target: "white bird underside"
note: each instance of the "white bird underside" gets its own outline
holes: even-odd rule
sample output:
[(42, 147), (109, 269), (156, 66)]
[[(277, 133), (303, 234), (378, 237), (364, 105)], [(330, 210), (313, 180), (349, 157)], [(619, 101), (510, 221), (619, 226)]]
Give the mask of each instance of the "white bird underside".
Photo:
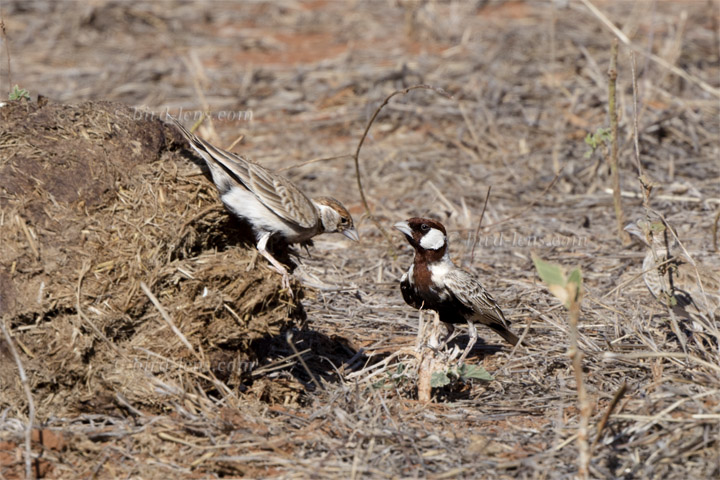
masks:
[(223, 202), (235, 215), (248, 221), (254, 228), (257, 241), (265, 233), (272, 233), (276, 236), (281, 237), (288, 243), (300, 243), (310, 240), (317, 232), (317, 228), (309, 228), (301, 229), (296, 226), (293, 228), (266, 206), (251, 192), (245, 188), (238, 186), (233, 186), (221, 196)]

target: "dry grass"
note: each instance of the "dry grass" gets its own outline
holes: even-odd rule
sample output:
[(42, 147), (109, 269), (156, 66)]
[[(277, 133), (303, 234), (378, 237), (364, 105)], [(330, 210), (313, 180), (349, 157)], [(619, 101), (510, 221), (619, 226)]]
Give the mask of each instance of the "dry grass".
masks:
[[(316, 162), (285, 172), (312, 194), (332, 194), (352, 207), (362, 238), (357, 246), (335, 237), (320, 237), (295, 273), (306, 290), (307, 329), (294, 331), (294, 346), (307, 363), (307, 371), (282, 335), (263, 340), (264, 356), (237, 383), (237, 394), (224, 394), (193, 373), (147, 389), (163, 406), (151, 409), (110, 384), (111, 412), (88, 402), (85, 412), (59, 416), (36, 394), (42, 429), (62, 433), (64, 443), (36, 442), (37, 468), (57, 477), (106, 477), (227, 476), (306, 478), (488, 477), (567, 478), (577, 473), (576, 435), (579, 417), (573, 371), (567, 354), (568, 328), (565, 312), (541, 285), (532, 267), (531, 250), (548, 260), (582, 267), (585, 288), (578, 341), (583, 353), (588, 396), (593, 406), (590, 440), (621, 386), (628, 388), (607, 421), (592, 452), (590, 475), (603, 478), (712, 478), (720, 472), (720, 354), (717, 346), (690, 336), (684, 348), (665, 309), (650, 296), (639, 277), (644, 251), (640, 245), (622, 247), (615, 234), (609, 171), (600, 155), (585, 160), (584, 136), (607, 124), (607, 77), (612, 34), (586, 6), (573, 1), (564, 9), (555, 2), (427, 2), (397, 5), (384, 3), (222, 3), (204, 17), (196, 4), (157, 2), (127, 4), (99, 3), (80, 12), (64, 9), (66, 22), (44, 20), (42, 10), (56, 8), (38, 0), (28, 7), (10, 6), (4, 13), (13, 54), (13, 77), (20, 86), (62, 102), (105, 98), (152, 109), (197, 109), (205, 102), (213, 112), (253, 110), (253, 122), (213, 122), (221, 144), (228, 145), (242, 132), (245, 139), (234, 149), (276, 169), (313, 158), (351, 154), (375, 108), (394, 90), (422, 82), (445, 89), (453, 100), (420, 90), (392, 99), (371, 129), (359, 158), (366, 198), (382, 226), (417, 214), (437, 216), (449, 228), (453, 259), (479, 274), (527, 343), (510, 352), (488, 331), (471, 357), (496, 378), (435, 391), (437, 401), (426, 406), (415, 401), (412, 379), (404, 379), (394, 364), (372, 377), (352, 374), (414, 342), (418, 315), (402, 302), (396, 281), (410, 263), (410, 252), (398, 235), (392, 248), (363, 215), (351, 158)], [(637, 54), (639, 151), (644, 172), (655, 185), (650, 204), (666, 217), (697, 262), (720, 265), (710, 232), (720, 200), (719, 105), (711, 90)], [(717, 89), (720, 63), (717, 41), (718, 2), (593, 2), (634, 44)], [(627, 217), (644, 214), (633, 155), (632, 90), (628, 49), (621, 46), (618, 59), (619, 169)], [(5, 476), (21, 475), (25, 411), (21, 385), (11, 364), (1, 376), (14, 386), (15, 395), (0, 398), (0, 464)], [(198, 272), (214, 253), (213, 238), (227, 234), (225, 215), (219, 207), (206, 220), (213, 225), (185, 260)], [(221, 260), (227, 278), (245, 274), (239, 250)], [(5, 318), (16, 339), (44, 310), (27, 318)], [(128, 321), (157, 326), (163, 321), (140, 289), (151, 323), (130, 314)], [(205, 177), (192, 179), (209, 209), (216, 199)], [(472, 262), (469, 257), (488, 186), (493, 186)], [(130, 197), (139, 220), (152, 217), (145, 196)], [(164, 305), (188, 294), (180, 287), (157, 296)], [(190, 353), (174, 335), (171, 361)], [(158, 170), (143, 170), (148, 186), (157, 181)], [(87, 329), (75, 341), (90, 342), (95, 338)], [(160, 250), (165, 249), (173, 234), (158, 237)], [(75, 296), (78, 276), (64, 287)], [(202, 329), (190, 344), (202, 346)], [(178, 215), (191, 225), (204, 221)], [(133, 55), (117, 55), (117, 44)], [(27, 237), (19, 225), (18, 242)]]

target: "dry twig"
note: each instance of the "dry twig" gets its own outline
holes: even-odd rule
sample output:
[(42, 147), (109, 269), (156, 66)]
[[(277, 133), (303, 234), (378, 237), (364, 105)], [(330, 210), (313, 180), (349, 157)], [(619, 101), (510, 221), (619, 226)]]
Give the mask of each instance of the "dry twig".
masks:
[(28, 421), (25, 430), (25, 474), (27, 479), (34, 478), (32, 470), (32, 451), (31, 447), (32, 433), (35, 416), (35, 408), (32, 394), (27, 376), (21, 360), (12, 338), (7, 329), (4, 318), (0, 323), (5, 339), (7, 345), (18, 369), (18, 372), (28, 404)]
[(603, 416), (597, 426), (597, 430), (595, 438), (590, 448), (593, 449), (599, 441), (601, 437), (602, 432), (608, 421), (612, 413), (618, 404), (625, 394), (627, 390), (626, 382), (623, 382), (620, 387), (616, 392), (606, 410)]
[(5, 46), (7, 61), (7, 68), (8, 88), (12, 90), (11, 62), (11, 59), (9, 43), (5, 24), (4, 20), (4, 16), (0, 10), (0, 35)]
[[(145, 283), (144, 281), (140, 281), (140, 286), (144, 293), (151, 301), (166, 323), (183, 344), (191, 353), (201, 365), (205, 365), (205, 361), (202, 355), (202, 351), (199, 353), (195, 350), (186, 337), (176, 326), (163, 306)], [(217, 378), (210, 368), (208, 368), (208, 374), (213, 379), (213, 383), (227, 394), (232, 396), (233, 394), (231, 389)]]
[(354, 158), (351, 154), (344, 154), (330, 157), (321, 157), (301, 162), (291, 165), (277, 169), (275, 172), (280, 172), (296, 168), (315, 163), (322, 162), (337, 160), (341, 159)]
[(652, 187), (644, 176), (642, 166), (640, 159), (638, 116), (638, 91), (636, 67), (636, 59), (634, 51), (630, 51), (631, 61), (631, 71), (633, 95), (633, 133), (634, 155), (635, 162), (638, 173), (638, 178), (643, 194), (643, 205), (647, 207), (649, 204), (649, 199)]
[(580, 310), (580, 301), (573, 301), (570, 306), (569, 314), (570, 326), (570, 355), (572, 362), (576, 385), (580, 417), (577, 440), (579, 452), (578, 465), (578, 476), (581, 480), (589, 478), (589, 470), (591, 455), (591, 449), (588, 440), (589, 419), (592, 411), (592, 407), (587, 397), (587, 393), (583, 376), (582, 363), (583, 355), (578, 346), (578, 325)]
[(314, 383), (318, 390), (324, 390), (323, 386), (316, 378), (312, 371), (308, 366), (300, 352), (297, 349), (293, 341), (293, 336), (291, 331), (288, 331), (286, 335), (286, 340), (288, 344), (291, 348), (299, 360), (301, 364), (310, 377), (313, 383)]
[(488, 186), (486, 195), (483, 206), (475, 233), (473, 242), (471, 250), (470, 261), (472, 264), (474, 257), (474, 253), (478, 240), (479, 231), (480, 231), (491, 191), (491, 186)]
[(618, 166), (618, 122), (616, 100), (617, 62), (618, 50), (618, 41), (615, 37), (612, 42), (610, 66), (608, 72), (609, 83), (608, 84), (608, 97), (609, 113), (611, 133), (611, 148), (608, 157), (608, 161), (610, 165), (612, 186), (613, 190), (613, 200), (618, 234), (623, 244), (630, 244), (630, 238), (628, 233), (624, 229), (625, 222), (620, 192), (620, 186)]
[(362, 184), (359, 163), (359, 155), (363, 144), (373, 123), (380, 112), (388, 103), (392, 97), (400, 94), (404, 95), (413, 90), (420, 89), (424, 89), (431, 90), (447, 98), (452, 99), (452, 96), (440, 88), (429, 85), (422, 84), (408, 87), (402, 90), (397, 90), (388, 95), (375, 111), (366, 126), (357, 146), (355, 154), (353, 156), (357, 183), (362, 202), (367, 215), (380, 231), (387, 241), (392, 251), (394, 251), (394, 246), (389, 235), (373, 215), (366, 198)]
[(197, 353), (193, 347), (182, 332), (177, 328), (167, 312), (157, 298), (143, 281), (140, 282), (140, 287), (156, 308), (166, 323), (185, 346), (195, 357), (201, 360)]

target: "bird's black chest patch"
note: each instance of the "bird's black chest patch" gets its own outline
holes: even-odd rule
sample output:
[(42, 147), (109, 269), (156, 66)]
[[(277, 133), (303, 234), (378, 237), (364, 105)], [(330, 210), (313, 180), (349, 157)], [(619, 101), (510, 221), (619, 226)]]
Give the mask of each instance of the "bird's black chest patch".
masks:
[(456, 299), (452, 294), (442, 287), (433, 284), (431, 272), (424, 263), (415, 263), (412, 275), (407, 277), (400, 285), (403, 298), (408, 305), (418, 309), (427, 309), (436, 311), (439, 315), (441, 320), (446, 323), (464, 323), (466, 319), (465, 315), (471, 315), (473, 311)]

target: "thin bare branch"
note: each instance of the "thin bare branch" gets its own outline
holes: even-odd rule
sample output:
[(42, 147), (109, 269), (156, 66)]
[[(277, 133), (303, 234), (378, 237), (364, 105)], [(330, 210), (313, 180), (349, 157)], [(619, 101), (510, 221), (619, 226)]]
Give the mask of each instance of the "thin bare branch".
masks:
[(288, 331), (286, 335), (286, 341), (293, 351), (295, 356), (298, 358), (303, 367), (310, 377), (313, 383), (317, 388), (319, 390), (325, 390), (324, 386), (319, 382), (313, 373), (308, 366), (304, 359), (302, 355), (298, 350), (293, 341), (293, 336), (291, 331)]
[(10, 91), (13, 87), (11, 71), (11, 57), (9, 44), (4, 18), (2, 11), (0, 11), (0, 35), (5, 46), (6, 53), (7, 67), (8, 90)]
[(146, 282), (140, 281), (140, 287), (156, 308), (166, 323), (185, 346), (193, 355), (199, 358), (197, 353), (185, 336), (176, 326), (163, 306), (145, 283)]
[(12, 338), (3, 319), (0, 324), (7, 345), (15, 362), (28, 405), (28, 419), (25, 431), (25, 475), (28, 480), (34, 478), (32, 467), (32, 450), (31, 446), (32, 438), (32, 433), (35, 417), (35, 408), (32, 394), (26, 372)]
[(305, 161), (295, 164), (291, 165), (275, 170), (275, 172), (280, 172), (292, 169), (301, 167), (307, 165), (316, 163), (337, 160), (342, 159), (355, 158), (350, 154), (345, 154), (329, 157), (320, 157)]
[(484, 216), (490, 195), (491, 191), (491, 186), (488, 186), (486, 195), (483, 206), (478, 223), (477, 227), (474, 234), (474, 238), (471, 250), (470, 261), (472, 263), (474, 259), (474, 254), (478, 239), (479, 232), (481, 228)]
[(714, 221), (712, 227), (712, 232), (713, 250), (718, 253), (718, 224), (720, 220), (720, 209), (719, 209), (715, 216)]
[(447, 98), (452, 99), (453, 97), (440, 88), (429, 85), (421, 84), (411, 86), (402, 90), (397, 90), (388, 95), (375, 111), (368, 122), (364, 131), (358, 143), (355, 154), (353, 156), (357, 183), (362, 202), (367, 216), (376, 226), (380, 231), (387, 241), (392, 251), (396, 250), (395, 249), (390, 236), (373, 215), (366, 198), (362, 183), (359, 162), (359, 157), (361, 149), (372, 125), (382, 109), (387, 105), (391, 98), (397, 95), (403, 95), (417, 89), (424, 89), (431, 90)]
[(611, 133), (611, 147), (607, 159), (610, 166), (612, 187), (613, 189), (613, 203), (616, 220), (616, 226), (619, 237), (623, 244), (630, 244), (630, 236), (624, 229), (625, 221), (621, 197), (618, 164), (618, 121), (616, 99), (616, 82), (618, 74), (617, 70), (618, 42), (617, 38), (613, 38), (611, 49), (610, 65), (608, 71), (608, 102)]
[(603, 416), (598, 424), (595, 438), (590, 448), (593, 449), (599, 441), (602, 433), (611, 415), (616, 407), (620, 401), (624, 396), (627, 390), (627, 385), (625, 381), (623, 382), (616, 392), (606, 410)]
[(589, 419), (592, 411), (592, 407), (587, 397), (587, 394), (582, 367), (583, 355), (578, 346), (578, 326), (580, 311), (580, 302), (576, 300), (571, 302), (569, 313), (570, 327), (570, 347), (569, 352), (572, 362), (577, 392), (580, 417), (577, 440), (579, 453), (578, 460), (578, 478), (585, 479), (589, 478), (589, 468), (591, 457), (591, 449), (588, 440)]

